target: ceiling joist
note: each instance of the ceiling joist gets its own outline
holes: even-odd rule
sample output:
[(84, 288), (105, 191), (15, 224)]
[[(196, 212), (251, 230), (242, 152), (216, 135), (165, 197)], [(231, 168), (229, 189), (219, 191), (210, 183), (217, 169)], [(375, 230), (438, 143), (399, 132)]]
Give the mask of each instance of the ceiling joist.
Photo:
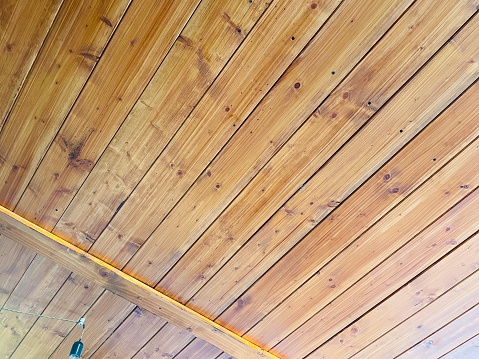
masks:
[(186, 329), (196, 336), (214, 345), (220, 349), (240, 359), (263, 358), (277, 359), (277, 357), (263, 350), (257, 346), (207, 318), (141, 282), (49, 232), (39, 227), (5, 208), (0, 206), (0, 233), (43, 256), (52, 260), (75, 273), (79, 274), (110, 291), (182, 328)]

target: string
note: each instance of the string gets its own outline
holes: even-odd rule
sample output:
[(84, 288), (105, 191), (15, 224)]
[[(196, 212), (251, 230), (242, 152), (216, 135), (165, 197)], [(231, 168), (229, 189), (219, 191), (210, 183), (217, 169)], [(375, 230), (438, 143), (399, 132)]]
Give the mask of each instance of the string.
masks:
[(41, 318), (53, 319), (62, 321), (71, 322), (79, 325), (82, 326), (82, 336), (85, 327), (84, 322), (84, 318), (80, 318), (78, 321), (62, 318), (51, 316), (43, 315), (29, 312), (25, 312), (7, 308), (3, 307), (0, 307), (0, 312), (3, 310), (16, 313), (34, 316)]

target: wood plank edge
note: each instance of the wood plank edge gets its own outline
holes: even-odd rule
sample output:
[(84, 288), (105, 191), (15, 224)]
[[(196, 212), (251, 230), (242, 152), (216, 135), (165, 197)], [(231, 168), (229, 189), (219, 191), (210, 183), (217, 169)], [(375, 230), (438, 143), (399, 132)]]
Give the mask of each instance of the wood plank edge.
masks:
[(261, 358), (280, 359), (277, 357), (231, 331), (147, 285), (96, 257), (88, 253), (5, 208), (0, 205), (0, 233), (43, 256), (48, 258), (70, 270), (91, 280), (104, 288), (145, 309), (190, 332), (194, 335), (216, 346), (220, 349), (240, 359)]

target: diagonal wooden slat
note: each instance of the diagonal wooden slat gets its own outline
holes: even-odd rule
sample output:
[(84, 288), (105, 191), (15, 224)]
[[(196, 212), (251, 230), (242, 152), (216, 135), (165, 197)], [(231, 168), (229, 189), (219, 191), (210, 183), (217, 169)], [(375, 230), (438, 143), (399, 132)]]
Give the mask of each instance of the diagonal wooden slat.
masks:
[(166, 323), (165, 320), (149, 312), (137, 307), (135, 309), (115, 331), (89, 358), (96, 359), (119, 358), (131, 358), (145, 345), (149, 338), (154, 335), (163, 328)]
[[(300, 56), (292, 64), (288, 70), (253, 112), (231, 142), (223, 149), (218, 161), (211, 163), (208, 169), (168, 215), (148, 240), (138, 251), (127, 265), (124, 270), (152, 283), (156, 284), (197, 239), (199, 233), (203, 232), (242, 188), (298, 128), (369, 50), (384, 34), (410, 5), (409, 1), (387, 1), (369, 0), (365, 1), (347, 0), (325, 25)], [(351, 21), (351, 14), (360, 12), (368, 9), (369, 21)], [(234, 171), (228, 166), (235, 162)], [(331, 41), (336, 35), (337, 41)], [(327, 47), (329, 51), (321, 51)]]
[(453, 350), (441, 357), (441, 359), (455, 359), (459, 358), (464, 359), (477, 359), (479, 356), (479, 334), (459, 346)]
[[(85, 179), (167, 54), (172, 45), (198, 4), (200, 0), (175, 1), (146, 1), (132, 2), (86, 84), (40, 163), (34, 164), (35, 172), (9, 184), (5, 191), (16, 193), (12, 200), (13, 204), (18, 201), (15, 211), (49, 229), (53, 228), (57, 218), (49, 216), (49, 211), (62, 213), (71, 199), (69, 194), (76, 192), (81, 182)], [(95, 61), (96, 56), (86, 56)]]
[[(64, 281), (55, 281), (56, 274), (61, 277), (68, 278), (69, 272), (47, 259), (37, 255), (37, 260), (30, 265), (5, 304), (5, 307), (16, 310), (38, 314), (42, 313), (48, 305), (51, 300), (62, 286)], [(3, 355), (9, 358), (37, 319), (35, 316), (23, 315), (18, 315), (15, 313), (2, 311), (2, 324), (0, 327), (0, 347)]]
[[(76, 274), (71, 274), (69, 278), (56, 294), (42, 313), (42, 315), (64, 318), (77, 321), (94, 302), (104, 289), (93, 284)], [(54, 351), (61, 341), (77, 324), (69, 322), (52, 320), (46, 318), (39, 318), (30, 329), (27, 334), (11, 356), (10, 359), (32, 359), (44, 357)], [(78, 337), (80, 330), (76, 331)]]
[(2, 185), (0, 192), (1, 201), (6, 208), (14, 208), (25, 186), (24, 183), (30, 179), (79, 94), (102, 55), (105, 47), (131, 0), (87, 1), (65, 0), (56, 18), (34, 65), (0, 134), (0, 155), (2, 162), (0, 173), (0, 181)]
[[(300, 283), (314, 275), (324, 262), (314, 257), (313, 253), (321, 257), (338, 254), (337, 248), (327, 251), (328, 247), (316, 254), (317, 248), (323, 246), (312, 230), (318, 222), (326, 222), (327, 215), (350, 195), (372, 172), (364, 173), (364, 166), (370, 166), (369, 161), (385, 160), (384, 156), (391, 157), (403, 142), (415, 135), (430, 122), (449, 104), (477, 79), (479, 75), (477, 64), (470, 62), (470, 58), (478, 55), (478, 49), (475, 43), (475, 34), (479, 34), (479, 18), (474, 18), (459, 35), (423, 68), (372, 122), (343, 148), (309, 181), (307, 185), (286, 203), (255, 235), (255, 244), (273, 238), (276, 243), (299, 240), (311, 231), (311, 233), (295, 247), (245, 293), (243, 298), (221, 315), (220, 319), (238, 331), (247, 330), (291, 293), (299, 287)], [(402, 191), (410, 192), (408, 187), (394, 181), (394, 168), (390, 169), (388, 187), (392, 197), (401, 195)], [(352, 238), (339, 236), (340, 240), (348, 241)], [(280, 329), (276, 325), (274, 331)], [(274, 232), (279, 229), (279, 235)]]
[(173, 358), (195, 338), (186, 330), (177, 328), (177, 327), (169, 323), (167, 323), (159, 332), (152, 337), (146, 345), (142, 347), (140, 351), (132, 358), (135, 359), (158, 359)]
[[(206, 0), (202, 1), (174, 44), (169, 53), (96, 165), (78, 192), (70, 194), (73, 200), (55, 227), (54, 233), (84, 249), (90, 247), (98, 238), (123, 201), (127, 198), (155, 160), (184, 122), (226, 64), (248, 37), (269, 4), (262, 1), (255, 2), (222, 0)], [(121, 244), (116, 241), (111, 246), (113, 250)], [(58, 212), (50, 211), (50, 215), (61, 216)], [(85, 197), (89, 198), (88, 202), (83, 201)], [(233, 28), (231, 24), (236, 24), (237, 28)]]
[[(471, 314), (468, 321), (473, 323), (476, 330), (479, 322), (479, 307), (478, 303), (479, 299), (479, 286), (477, 285), (479, 278), (479, 272), (476, 272), (444, 294), (416, 314), (410, 317), (392, 330), (364, 349), (352, 357), (355, 359), (381, 359), (387, 357), (396, 357), (418, 343), (448, 324), (449, 323), (462, 315)], [(425, 356), (420, 355), (413, 358), (424, 358)], [(454, 306), (450, 306), (449, 303), (458, 303)]]
[[(346, 327), (311, 354), (310, 359), (317, 358), (332, 359), (338, 356), (350, 357), (410, 316), (425, 307), (432, 300), (478, 269), (479, 247), (479, 235), (475, 235), (457, 249), (451, 246), (451, 240), (457, 240), (459, 244), (468, 231), (460, 226), (469, 224), (464, 220), (461, 212), (457, 211), (453, 217), (446, 216), (440, 220), (440, 226), (435, 226), (434, 230), (427, 231), (396, 253), (330, 304), (321, 312), (326, 328), (320, 332), (335, 333), (338, 328), (360, 316), (374, 303), (388, 296), (402, 281), (406, 281), (421, 271), (427, 264), (434, 264), (425, 272), (352, 324)], [(432, 263), (442, 255), (447, 255), (438, 264)], [(473, 211), (475, 207), (470, 205), (464, 211)], [(444, 228), (453, 228), (447, 232)]]
[[(311, 9), (310, 0), (295, 1), (279, 0), (269, 7), (264, 15), (214, 83), (194, 109), (182, 127), (176, 134), (131, 195), (92, 247), (93, 253), (120, 268), (124, 266), (155, 230), (158, 225), (197, 178), (204, 179), (210, 177), (204, 169), (243, 123), (251, 112), (300, 53), (308, 42), (325, 23), (341, 1), (322, 1), (315, 11)], [(166, 255), (168, 242), (155, 259), (155, 263), (161, 263), (161, 256)], [(209, 194), (217, 189), (214, 184)], [(210, 172), (211, 178), (216, 178), (215, 173)]]
[[(207, 286), (212, 289), (206, 299), (219, 307), (224, 291), (220, 284), (234, 283), (240, 280), (244, 281), (248, 269), (253, 271), (251, 264), (264, 270), (275, 260), (273, 255), (269, 261), (263, 261), (278, 242), (274, 240), (257, 242), (253, 240), (245, 244), (266, 219), (270, 216), (312, 176), (371, 116), (373, 112), (380, 110), (382, 106), (476, 10), (470, 4), (441, 1), (423, 1), (414, 4), (331, 94), (288, 142), (261, 170), (258, 174), (204, 233), (195, 244), (160, 282), (158, 288), (183, 302), (191, 298), (228, 260), (235, 252), (240, 251)], [(240, 175), (232, 170), (231, 162), (238, 166), (244, 164), (245, 147), (257, 147), (258, 137), (251, 141), (250, 131), (263, 133), (269, 129), (257, 129), (247, 124), (244, 129), (246, 134), (241, 137), (239, 133), (209, 168), (217, 167), (221, 162), (224, 172), (234, 172), (233, 178)], [(196, 304), (201, 308), (200, 296), (195, 296)], [(291, 244), (282, 243), (281, 247), (286, 251)], [(237, 159), (227, 156), (237, 151)], [(443, 18), (442, 22), (437, 22), (437, 17)], [(383, 71), (375, 70), (385, 67)], [(412, 23), (417, 24), (410, 29)]]
[(197, 338), (186, 346), (184, 350), (179, 353), (175, 358), (176, 359), (212, 359), (216, 357), (221, 354), (221, 350), (202, 340)]
[(41, 0), (33, 2), (29, 0), (1, 0), (0, 5), (0, 125), (0, 130), (17, 96), (49, 30), (62, 4), (62, 0)]
[(0, 206), (0, 233), (52, 260), (70, 270), (119, 295), (133, 303), (159, 316), (180, 327), (185, 328), (194, 335), (208, 342), (238, 358), (242, 359), (265, 358), (277, 358), (273, 355), (263, 351), (255, 345), (199, 314), (106, 263), (63, 240), (4, 208)]
[[(454, 205), (459, 212), (468, 205), (468, 200), (477, 199), (479, 182), (479, 165), (470, 169), (470, 162), (479, 152), (479, 139), (421, 187), (392, 210), (350, 246), (343, 250), (337, 257), (321, 268), (317, 275), (311, 277), (302, 287), (283, 302), (267, 317), (268, 323), (260, 328), (263, 337), (272, 345), (286, 336), (272, 351), (286, 356), (296, 353), (308, 354), (325, 341), (323, 332), (317, 328), (323, 317), (320, 310), (381, 263), (397, 250), (413, 239), (428, 226), (443, 225), (436, 220), (446, 212), (445, 219), (456, 211), (445, 212)], [(271, 328), (271, 320), (278, 317), (283, 323), (277, 323), (278, 329), (268, 333), (264, 328)], [(477, 229), (474, 221), (467, 222), (469, 234), (474, 233)], [(289, 310), (288, 304), (293, 303), (298, 306)], [(282, 319), (286, 317), (291, 320), (293, 325)], [(472, 208), (477, 208), (477, 201), (473, 201)], [(471, 188), (463, 188), (465, 184), (470, 183)], [(287, 337), (288, 331), (295, 331)], [(295, 319), (294, 314), (298, 314), (299, 318)], [(279, 317), (279, 313), (283, 313), (283, 317)], [(452, 241), (451, 246), (457, 243)], [(318, 288), (324, 289), (318, 292)]]
[(475, 307), (460, 316), (433, 334), (399, 356), (398, 359), (432, 358), (437, 358), (445, 354), (466, 340), (467, 340), (474, 336), (479, 334), (479, 305), (476, 305)]
[[(87, 357), (96, 351), (115, 331), (121, 324), (131, 313), (136, 308), (133, 304), (118, 296), (108, 291), (104, 291), (97, 301), (84, 315), (86, 319), (86, 325), (88, 329), (85, 331), (83, 339), (84, 345), (83, 356)], [(73, 343), (78, 340), (78, 331), (74, 328), (58, 347), (55, 350), (49, 359), (62, 359), (67, 358)]]

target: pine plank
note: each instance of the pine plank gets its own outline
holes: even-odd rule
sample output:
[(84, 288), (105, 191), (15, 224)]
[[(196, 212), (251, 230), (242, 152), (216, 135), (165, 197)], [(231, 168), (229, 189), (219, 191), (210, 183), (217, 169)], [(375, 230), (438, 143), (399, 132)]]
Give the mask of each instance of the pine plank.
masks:
[(0, 4), (0, 64), (2, 64), (0, 71), (0, 131), (2, 128), (6, 118), (17, 96), (49, 30), (62, 3), (62, 0), (40, 0), (33, 2), (26, 0), (3, 0)]
[[(479, 306), (477, 305), (479, 292), (479, 287), (477, 284), (479, 277), (479, 273), (477, 272), (469, 277), (449, 291), (435, 300), (421, 311), (411, 317), (367, 347), (363, 350), (352, 357), (356, 359), (361, 358), (375, 359), (374, 358), (394, 357), (399, 355), (405, 350), (426, 338), (467, 311), (464, 315), (469, 313), (475, 315), (468, 317), (468, 321), (474, 323), (477, 330), (477, 326)], [(450, 303), (456, 303), (451, 307)]]
[(281, 0), (271, 5), (223, 71), (195, 108), (185, 123), (162, 153), (114, 218), (92, 248), (92, 253), (122, 268), (130, 258), (152, 233), (161, 221), (227, 141), (235, 132), (317, 31), (325, 22), (341, 1), (321, 1), (315, 10), (311, 9), (309, 0), (294, 1)]
[[(425, 1), (414, 4), (343, 82), (333, 92), (299, 130), (258, 174), (206, 231), (194, 245), (159, 283), (159, 288), (183, 302), (191, 298), (241, 247), (267, 219), (350, 138), (370, 117), (373, 112), (378, 110), (433, 53), (477, 10), (469, 3), (455, 3), (448, 1)], [(258, 151), (259, 138), (272, 138), (271, 133), (265, 136), (264, 131), (270, 131), (269, 127), (277, 128), (277, 124), (268, 126), (262, 118), (264, 129), (252, 128), (249, 121), (244, 127), (243, 136), (240, 132), (226, 147), (219, 158), (208, 167), (214, 174), (218, 167), (228, 173), (221, 173), (222, 183), (231, 183), (235, 185), (230, 192), (237, 193), (239, 173), (231, 170), (230, 163), (243, 168), (246, 159), (259, 157), (255, 155), (248, 156), (245, 147)], [(185, 238), (200, 236), (201, 230), (191, 223), (180, 231), (171, 232), (170, 236)], [(181, 201), (191, 204), (207, 189), (204, 180)], [(245, 262), (254, 263), (251, 253), (259, 253), (265, 246), (255, 249), (248, 245), (248, 256), (235, 263), (235, 267), (245, 267)], [(202, 212), (213, 213), (220, 199), (209, 198), (208, 202), (202, 203)], [(239, 269), (225, 275), (232, 281), (242, 277), (243, 271)], [(168, 229), (162, 225), (159, 230), (163, 236), (168, 236)], [(251, 130), (258, 135), (250, 136)], [(181, 203), (179, 207), (186, 211)], [(375, 104), (368, 106), (368, 101)], [(383, 71), (375, 70), (384, 67)]]
[[(349, 289), (341, 296), (316, 315), (323, 315), (323, 324), (314, 337), (316, 342), (327, 341), (311, 354), (309, 358), (331, 358), (351, 356), (418, 311), (469, 275), (476, 271), (479, 266), (479, 236), (477, 235), (455, 250), (452, 247), (452, 253), (446, 253), (451, 249), (450, 240), (459, 238), (458, 244), (463, 240), (464, 234), (460, 227), (466, 222), (460, 217), (467, 212), (463, 211), (448, 219), (447, 225), (435, 226), (436, 230), (423, 232), (415, 241), (404, 247)], [(390, 294), (406, 280), (413, 277), (439, 257), (446, 254), (445, 258), (388, 298)], [(387, 298), (370, 312), (365, 312), (384, 298)], [(344, 327), (330, 339), (327, 336)], [(360, 316), (360, 319), (345, 327), (345, 323), (349, 323)], [(445, 227), (453, 230), (445, 231)]]
[(175, 43), (160, 67), (92, 171), (55, 227), (54, 232), (63, 238), (67, 238), (74, 244), (86, 249), (97, 239), (117, 210), (120, 204), (126, 199), (191, 112), (233, 54), (241, 44), (269, 5), (266, 1), (209, 1), (202, 1)]
[(0, 306), (3, 306), (12, 292), (35, 257), (35, 253), (4, 236), (0, 236)]
[(41, 224), (46, 229), (51, 230), (56, 222), (56, 215), (50, 217), (50, 213), (62, 213), (71, 199), (71, 194), (75, 193), (92, 168), (168, 52), (170, 48), (199, 2), (199, 0), (177, 1), (170, 0), (158, 3), (150, 1), (133, 2), (126, 13), (93, 72), (41, 162), (32, 178), (26, 178), (21, 182), (15, 182), (15, 186), (26, 191), (15, 190), (22, 197), (15, 210), (24, 217)]
[(157, 334), (152, 337), (149, 341), (133, 358), (136, 359), (156, 359), (173, 358), (193, 340), (194, 336), (190, 334), (187, 330), (180, 329), (169, 323), (167, 323)]
[[(85, 331), (83, 339), (84, 347), (83, 355), (85, 358), (96, 351), (106, 339), (110, 337), (112, 334), (131, 313), (135, 309), (135, 305), (116, 295), (108, 291), (104, 291), (97, 301), (85, 314)], [(68, 357), (71, 348), (74, 342), (78, 340), (78, 328), (74, 328), (57, 348), (51, 356), (51, 359), (63, 359)]]
[[(297, 129), (367, 52), (382, 36), (409, 5), (409, 1), (380, 1), (376, 0), (358, 1), (351, 0), (345, 2), (327, 23), (320, 32), (250, 116), (248, 121), (223, 150), (218, 160), (208, 166), (207, 171), (172, 210), (148, 240), (138, 251), (124, 269), (129, 273), (135, 273), (148, 282), (156, 284), (191, 246), (202, 233), (258, 171)], [(197, 278), (202, 273), (192, 273)], [(336, 36), (335, 42), (330, 40)], [(156, 288), (163, 288), (161, 284)]]
[(44, 255), (72, 271), (111, 291), (180, 327), (188, 330), (194, 335), (205, 340), (227, 352), (239, 358), (267, 358), (275, 359), (276, 357), (262, 350), (253, 344), (196, 312), (166, 296), (105, 262), (95, 257), (3, 207), (0, 207), (0, 234), (6, 235), (33, 250)]
[(479, 305), (476, 306), (439, 330), (398, 357), (402, 359), (409, 358), (423, 358), (427, 357), (431, 358), (435, 357), (437, 358), (445, 354), (467, 340), (479, 334)]
[[(68, 277), (69, 272), (53, 262), (43, 257), (37, 255), (6, 302), (4, 306), (10, 309), (41, 314), (63, 284), (63, 282), (59, 283), (53, 279), (56, 275)], [(0, 341), (0, 355), (4, 357), (10, 357), (18, 345), (38, 318), (32, 316), (3, 311), (1, 312)]]
[(145, 345), (149, 338), (156, 334), (166, 323), (165, 320), (143, 309), (136, 307), (135, 309), (117, 329), (113, 333), (89, 358), (104, 358), (131, 358)]
[(216, 358), (220, 353), (221, 355), (221, 350), (206, 342), (200, 339), (196, 338), (182, 351), (174, 359), (212, 359)]
[[(79, 320), (85, 313), (103, 291), (101, 287), (91, 283), (77, 275), (71, 274), (68, 279), (45, 309), (42, 314), (45, 315), (74, 320)], [(76, 325), (73, 323), (43, 318), (39, 318), (30, 329), (11, 357), (12, 359), (43, 358), (47, 358)], [(76, 332), (79, 339), (81, 328), (77, 325)]]
[[(316, 342), (317, 323), (321, 320), (320, 310), (405, 244), (414, 238), (426, 227), (436, 221), (438, 216), (453, 206), (469, 193), (469, 189), (464, 190), (461, 186), (470, 181), (474, 189), (478, 177), (469, 171), (467, 160), (471, 161), (479, 150), (477, 143), (467, 148), (463, 153), (390, 212), (376, 225), (369, 230), (328, 264), (318, 268), (318, 275), (314, 276), (265, 318), (266, 324), (262, 322), (251, 331), (245, 337), (258, 333), (268, 346), (275, 346), (274, 352), (286, 355), (301, 352), (306, 355), (325, 341)], [(469, 224), (469, 233), (477, 230), (474, 222)], [(270, 330), (272, 321), (278, 326), (269, 333), (265, 330)], [(460, 212), (464, 202), (457, 207)], [(295, 302), (295, 307), (291, 308), (291, 302)], [(447, 244), (454, 246), (453, 240)], [(324, 289), (319, 293), (318, 288)], [(299, 315), (296, 319), (293, 314)]]
[(479, 355), (479, 334), (477, 336), (462, 344), (458, 347), (441, 357), (443, 359), (476, 359)]
[[(430, 144), (425, 145), (430, 158), (420, 156), (424, 172), (418, 167), (410, 167), (418, 172), (408, 172), (409, 162), (385, 167), (371, 185), (370, 190), (354, 194), (355, 201), (346, 201), (351, 192), (355, 189), (423, 127), (433, 120), (446, 104), (454, 100), (460, 93), (478, 74), (468, 62), (469, 57), (476, 49), (471, 31), (479, 31), (476, 23), (472, 22), (457, 36), (455, 41), (448, 45), (385, 106), (360, 133), (356, 136), (334, 157), (289, 201), (266, 223), (220, 272), (195, 295), (190, 303), (191, 308), (216, 317), (257, 280), (296, 243), (318, 225), (318, 229), (312, 232), (308, 239), (299, 243), (276, 267), (283, 269), (279, 276), (277, 271), (268, 272), (255, 288), (246, 293), (239, 303), (244, 304), (240, 310), (236, 304), (230, 311), (229, 322), (234, 311), (240, 312), (243, 319), (247, 317), (253, 318), (252, 325), (303, 282), (317, 271), (317, 266), (324, 263), (352, 240), (406, 195), (419, 185), (437, 168), (432, 158), (436, 157), (440, 161), (447, 161), (455, 152), (449, 152), (448, 146), (439, 148), (438, 156), (431, 152)], [(336, 223), (344, 224), (341, 230), (349, 229), (329, 244), (330, 252), (319, 252), (315, 251), (326, 236), (332, 236), (334, 232), (330, 232)], [(469, 46), (464, 45), (464, 53), (457, 48), (456, 41), (464, 43), (462, 39), (467, 39)], [(403, 179), (405, 186), (396, 181), (405, 170), (408, 174)], [(304, 260), (310, 257), (310, 253), (327, 256)], [(474, 100), (470, 100), (468, 108), (474, 108)], [(349, 203), (346, 207), (337, 205), (345, 201)], [(470, 131), (466, 130), (463, 134), (467, 140)], [(260, 300), (254, 303), (250, 302), (255, 296)], [(395, 165), (400, 165), (401, 171), (396, 171)], [(396, 187), (400, 190), (395, 193), (390, 191)], [(438, 102), (431, 102), (431, 98), (437, 98)], [(469, 117), (469, 123), (476, 123), (473, 119)], [(447, 78), (456, 80), (447, 83)], [(469, 75), (465, 75), (469, 71), (474, 71)], [(327, 217), (334, 210), (333, 216)]]
[(33, 174), (96, 64), (101, 57), (105, 46), (131, 0), (113, 1), (115, 0), (80, 2), (73, 0), (65, 0), (32, 69), (0, 135), (0, 155), (2, 159), (2, 166), (0, 172), (0, 181), (2, 185), (0, 195), (3, 205), (11, 209), (15, 207), (28, 181)]
[(217, 359), (234, 359), (234, 358), (230, 356), (230, 355), (226, 353), (222, 353), (221, 355), (216, 358)]

